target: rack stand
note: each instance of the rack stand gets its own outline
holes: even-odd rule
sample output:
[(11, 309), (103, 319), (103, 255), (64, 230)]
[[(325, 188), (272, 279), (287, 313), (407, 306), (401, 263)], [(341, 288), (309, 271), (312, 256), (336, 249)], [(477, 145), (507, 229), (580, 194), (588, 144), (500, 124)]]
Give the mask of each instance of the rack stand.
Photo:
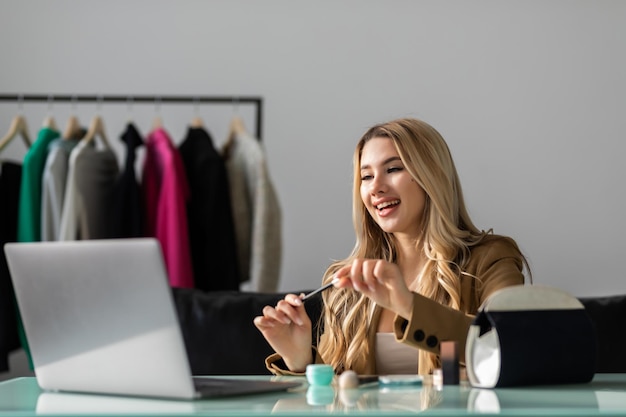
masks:
[(255, 108), (256, 123), (255, 130), (255, 135), (260, 141), (262, 136), (263, 98), (258, 96), (197, 96), (175, 95), (77, 95), (35, 94), (0, 94), (0, 102), (4, 101), (27, 102), (68, 102), (77, 103), (84, 102), (107, 103), (153, 103), (157, 104), (164, 103), (193, 104), (211, 103), (235, 105), (242, 104), (253, 104)]

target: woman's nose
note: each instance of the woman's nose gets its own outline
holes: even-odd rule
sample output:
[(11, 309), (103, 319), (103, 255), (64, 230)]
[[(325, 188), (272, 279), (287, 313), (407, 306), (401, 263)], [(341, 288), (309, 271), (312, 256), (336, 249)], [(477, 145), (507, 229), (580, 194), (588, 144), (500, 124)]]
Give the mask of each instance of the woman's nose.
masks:
[(381, 176), (375, 176), (371, 182), (370, 185), (370, 191), (372, 195), (378, 194), (386, 192), (387, 188), (387, 184)]

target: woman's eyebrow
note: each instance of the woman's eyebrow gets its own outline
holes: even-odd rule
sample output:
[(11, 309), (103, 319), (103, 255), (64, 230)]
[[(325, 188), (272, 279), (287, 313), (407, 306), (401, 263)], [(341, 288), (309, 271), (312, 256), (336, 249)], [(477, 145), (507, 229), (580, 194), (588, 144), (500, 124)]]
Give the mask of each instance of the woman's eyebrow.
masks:
[[(383, 161), (382, 165), (385, 165), (391, 162), (397, 161), (402, 159), (398, 156), (393, 156)], [(367, 169), (371, 168), (369, 164), (364, 164), (366, 165), (361, 165), (361, 170)]]

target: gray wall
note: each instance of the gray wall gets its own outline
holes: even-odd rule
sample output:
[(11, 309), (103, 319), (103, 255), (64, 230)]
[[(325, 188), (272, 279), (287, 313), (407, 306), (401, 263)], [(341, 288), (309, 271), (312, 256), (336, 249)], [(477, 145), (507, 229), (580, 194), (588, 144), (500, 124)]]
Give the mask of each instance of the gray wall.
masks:
[[(571, 1), (397, 1), (314, 1), (266, 0), (196, 1), (78, 0), (36, 1), (0, 0), (0, 93), (115, 94), (261, 95), (265, 98), (264, 144), (283, 210), (284, 249), (281, 291), (316, 287), (329, 261), (347, 256), (354, 242), (351, 220), (351, 155), (356, 142), (367, 126), (396, 117), (415, 116), (430, 122), (446, 137), (455, 157), (471, 214), (478, 226), (513, 236), (531, 261), (536, 283), (560, 287), (576, 295), (599, 295), (626, 292), (623, 275), (626, 198), (623, 184), (626, 122), (626, 2), (605, 0)], [(233, 107), (205, 106), (161, 106), (165, 126), (178, 141), (197, 110), (218, 143), (222, 143)], [(152, 105), (104, 105), (100, 108), (109, 137), (123, 156), (117, 137), (130, 117), (147, 134), (156, 110)], [(23, 108), (32, 134), (49, 112), (62, 128), (72, 111), (86, 124), (97, 110), (95, 105), (82, 104), (73, 110), (69, 105), (24, 104)], [(17, 103), (0, 103), (0, 129), (3, 133), (18, 110)], [(16, 140), (0, 158), (22, 158), (26, 148)], [(255, 122), (248, 108), (239, 108), (250, 130)]]

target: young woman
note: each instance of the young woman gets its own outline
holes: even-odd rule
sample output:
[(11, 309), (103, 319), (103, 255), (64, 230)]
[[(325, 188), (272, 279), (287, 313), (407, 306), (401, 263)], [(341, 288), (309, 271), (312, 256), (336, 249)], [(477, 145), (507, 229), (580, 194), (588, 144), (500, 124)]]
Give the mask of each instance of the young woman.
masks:
[(333, 263), (324, 274), (323, 283), (335, 280), (334, 287), (323, 293), (324, 308), (321, 326), (323, 330), (316, 347), (312, 348), (311, 325), (300, 296), (290, 293), (274, 307), (267, 306), (254, 322), (276, 353), (267, 359), (268, 370), (276, 374), (301, 374), (309, 363), (329, 363), (339, 373), (349, 369), (361, 374), (430, 373), (440, 365), (438, 355), (441, 341), (457, 341), (463, 363), (466, 337), (473, 318), (482, 302), (495, 291), (504, 287), (524, 284), (524, 268), (530, 273), (526, 260), (513, 239), (477, 229), (467, 213), (458, 176), (449, 150), (442, 136), (428, 124), (416, 119), (400, 119), (371, 127), (359, 141), (354, 154), (354, 180), (353, 215), (357, 243), (348, 259)]

